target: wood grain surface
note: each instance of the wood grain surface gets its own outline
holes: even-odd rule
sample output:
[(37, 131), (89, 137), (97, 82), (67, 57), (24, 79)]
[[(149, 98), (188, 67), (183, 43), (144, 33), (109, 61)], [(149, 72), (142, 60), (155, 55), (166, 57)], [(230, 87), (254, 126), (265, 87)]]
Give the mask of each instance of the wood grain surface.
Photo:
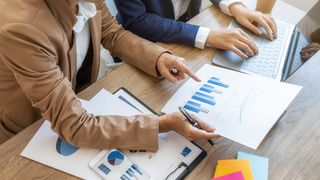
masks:
[[(320, 179), (320, 109), (320, 53), (318, 53), (292, 76), (286, 81), (304, 87), (302, 91), (290, 106), (287, 112), (283, 118), (270, 132), (257, 150), (252, 150), (224, 138), (215, 139), (217, 149), (216, 150), (209, 146), (205, 140), (196, 142), (203, 147), (209, 154), (206, 158), (186, 179), (210, 179), (213, 175), (217, 160), (222, 159), (236, 158), (236, 152), (240, 150), (270, 158), (269, 173), (269, 179), (274, 180), (289, 180), (293, 179), (310, 180), (316, 180)], [(124, 64), (79, 94), (79, 97), (86, 99), (90, 98), (104, 87), (108, 91), (113, 92), (121, 87), (127, 88), (144, 102), (158, 112), (174, 93), (184, 82), (174, 85), (164, 80), (154, 78), (147, 75), (141, 71), (127, 64)], [(19, 155), (29, 141), (40, 126), (43, 121), (39, 121), (34, 124), (0, 146), (0, 179), (78, 179), (72, 176), (41, 164), (22, 157)], [(198, 70), (204, 63), (210, 63), (217, 50), (212, 48), (207, 48), (203, 50), (199, 50), (195, 48), (171, 44), (160, 44), (178, 55), (186, 58), (186, 64), (194, 71)], [(215, 7), (211, 6), (189, 22), (212, 28), (226, 28), (231, 19), (222, 13)], [(284, 3), (276, 3), (279, 16), (286, 16), (283, 18), (294, 18), (290, 14), (294, 14), (295, 9)], [(283, 13), (284, 8), (288, 13)]]

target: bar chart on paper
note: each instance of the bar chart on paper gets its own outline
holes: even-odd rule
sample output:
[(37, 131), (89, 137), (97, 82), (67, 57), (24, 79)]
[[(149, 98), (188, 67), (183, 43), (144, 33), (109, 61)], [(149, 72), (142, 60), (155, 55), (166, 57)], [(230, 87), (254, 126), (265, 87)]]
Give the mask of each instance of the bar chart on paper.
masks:
[(165, 113), (169, 113), (176, 112), (178, 108), (182, 106), (188, 111), (192, 113), (202, 120), (216, 128), (215, 132), (220, 135), (227, 138), (252, 148), (256, 149), (270, 129), (273, 127), (293, 99), (301, 89), (301, 87), (278, 82), (270, 79), (253, 76), (205, 64), (195, 73), (203, 82), (197, 82), (190, 79), (184, 84), (178, 90), (170, 99), (161, 111)]
[(205, 106), (203, 105), (211, 106), (215, 106), (217, 102), (216, 101), (216, 97), (223, 94), (224, 90), (230, 87), (229, 86), (229, 85), (220, 80), (220, 78), (216, 77), (211, 77), (206, 83), (202, 85), (199, 90), (194, 93), (191, 98), (184, 106), (185, 109), (191, 111), (195, 113), (204, 113), (208, 114), (209, 110), (202, 106)]

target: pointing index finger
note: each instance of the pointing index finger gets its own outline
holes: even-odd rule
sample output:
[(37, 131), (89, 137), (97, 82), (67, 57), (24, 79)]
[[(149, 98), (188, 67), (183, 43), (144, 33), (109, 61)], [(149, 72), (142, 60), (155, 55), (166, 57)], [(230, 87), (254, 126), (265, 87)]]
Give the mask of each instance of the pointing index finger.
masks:
[(190, 77), (196, 81), (199, 82), (202, 80), (198, 77), (192, 72), (190, 70), (186, 65), (182, 63), (178, 63), (177, 65), (179, 65), (181, 70), (180, 74), (181, 73), (185, 73)]

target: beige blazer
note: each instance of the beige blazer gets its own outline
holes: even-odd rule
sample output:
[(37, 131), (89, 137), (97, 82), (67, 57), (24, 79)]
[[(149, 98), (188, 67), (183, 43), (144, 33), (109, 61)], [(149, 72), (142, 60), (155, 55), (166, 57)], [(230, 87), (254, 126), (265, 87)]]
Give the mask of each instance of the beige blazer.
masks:
[(112, 116), (100, 116), (96, 117), (88, 113), (82, 108), (79, 100), (75, 94), (77, 81), (83, 81), (83, 77), (89, 77), (89, 83), (94, 83), (98, 75), (100, 43), (114, 55), (152, 75), (157, 77), (156, 68), (156, 62), (159, 56), (167, 50), (140, 38), (123, 29), (109, 13), (102, 0), (89, 0), (96, 3), (97, 11), (96, 16), (90, 19), (91, 36), (92, 44), (83, 66), (77, 74), (76, 65), (76, 51), (72, 28), (76, 21), (75, 15), (70, 5), (77, 0), (0, 0), (0, 119), (0, 143), (22, 130), (40, 118), (46, 119), (50, 121), (55, 132), (75, 146), (93, 148), (114, 148), (148, 150), (152, 151), (157, 150), (158, 116), (136, 116), (132, 117)]

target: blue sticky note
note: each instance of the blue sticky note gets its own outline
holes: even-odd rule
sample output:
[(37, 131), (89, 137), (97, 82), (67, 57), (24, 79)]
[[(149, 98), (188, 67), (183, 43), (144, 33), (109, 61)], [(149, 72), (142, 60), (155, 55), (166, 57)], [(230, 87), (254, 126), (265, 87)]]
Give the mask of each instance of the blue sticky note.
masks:
[(237, 159), (245, 159), (249, 160), (253, 174), (254, 179), (257, 180), (268, 180), (268, 175), (269, 159), (264, 157), (259, 156), (239, 151), (237, 157)]

